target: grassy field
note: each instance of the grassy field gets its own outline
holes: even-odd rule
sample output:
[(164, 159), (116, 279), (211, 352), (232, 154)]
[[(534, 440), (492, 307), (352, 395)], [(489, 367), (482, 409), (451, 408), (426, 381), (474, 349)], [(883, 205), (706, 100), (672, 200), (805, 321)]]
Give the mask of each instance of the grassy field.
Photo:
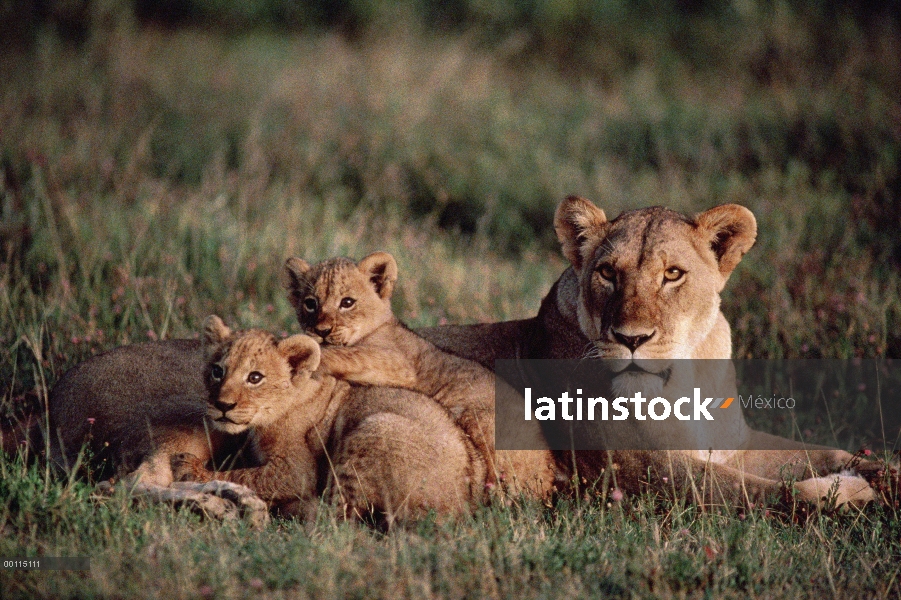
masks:
[[(589, 197), (613, 216), (626, 209), (659, 204), (692, 213), (726, 201), (744, 204), (759, 218), (759, 241), (732, 277), (723, 298), (737, 357), (901, 357), (901, 37), (896, 22), (794, 12), (789, 3), (737, 3), (730, 14), (667, 22), (626, 18), (568, 45), (551, 26), (439, 30), (410, 21), (387, 36), (376, 27), (346, 36), (328, 30), (228, 32), (217, 29), (140, 27), (125, 14), (97, 13), (84, 39), (75, 45), (40, 27), (31, 43), (0, 52), (0, 414), (7, 422), (39, 406), (64, 370), (93, 354), (126, 342), (193, 336), (206, 314), (218, 313), (231, 324), (291, 332), (297, 326), (277, 282), (278, 266), (290, 254), (311, 260), (387, 249), (398, 258), (401, 276), (394, 309), (411, 326), (529, 317), (565, 265), (553, 238), (552, 215), (557, 202), (570, 192)], [(551, 509), (531, 504), (486, 508), (459, 523), (430, 523), (385, 534), (324, 519), (311, 525), (279, 520), (259, 532), (157, 507), (133, 506), (120, 498), (95, 500), (86, 481), (66, 481), (13, 457), (0, 457), (0, 556), (91, 556), (91, 573), (0, 571), (2, 597), (53, 596), (169, 597), (532, 597), (606, 595), (617, 597), (898, 597), (901, 593), (901, 515), (892, 509), (810, 516), (781, 511), (707, 512), (650, 498), (571, 497)]]

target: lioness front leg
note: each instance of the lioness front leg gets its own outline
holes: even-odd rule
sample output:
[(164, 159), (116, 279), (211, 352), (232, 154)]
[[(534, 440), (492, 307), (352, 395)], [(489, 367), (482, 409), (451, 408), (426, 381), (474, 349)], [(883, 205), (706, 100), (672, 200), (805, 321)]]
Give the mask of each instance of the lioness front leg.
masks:
[(645, 473), (629, 473), (627, 468), (621, 475), (628, 477), (639, 477), (647, 480), (652, 489), (677, 496), (688, 494), (694, 503), (710, 506), (719, 505), (742, 506), (760, 505), (782, 496), (783, 487), (781, 481), (762, 477), (725, 465), (703, 460), (696, 457), (688, 457), (676, 452), (653, 451), (642, 454), (650, 460), (643, 466)]
[(690, 490), (693, 500), (702, 505), (760, 506), (782, 496), (787, 490), (794, 500), (805, 502), (820, 508), (825, 508), (831, 504), (837, 507), (846, 504), (861, 506), (875, 499), (875, 493), (865, 480), (853, 475), (834, 475), (810, 478), (794, 482), (765, 478), (731, 466), (705, 461), (695, 457), (674, 457), (671, 453), (668, 464), (659, 464), (649, 470), (652, 486), (664, 491), (681, 490)]
[(748, 450), (737, 453), (734, 461), (734, 466), (765, 478), (778, 479), (789, 477), (804, 479), (852, 470), (858, 473), (869, 481), (879, 479), (885, 472), (886, 464), (853, 455), (843, 450), (818, 445), (808, 444), (753, 430), (750, 445), (755, 448), (769, 448), (765, 450)]

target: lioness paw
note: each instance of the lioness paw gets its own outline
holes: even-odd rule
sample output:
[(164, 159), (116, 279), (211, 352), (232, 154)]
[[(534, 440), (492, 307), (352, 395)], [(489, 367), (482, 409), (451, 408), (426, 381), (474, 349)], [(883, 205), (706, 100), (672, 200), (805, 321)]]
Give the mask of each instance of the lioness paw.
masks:
[(877, 499), (876, 494), (867, 481), (861, 477), (843, 473), (823, 477), (811, 478), (795, 483), (793, 487), (797, 493), (796, 498), (814, 505), (818, 508), (837, 508), (847, 504), (853, 506), (862, 506)]

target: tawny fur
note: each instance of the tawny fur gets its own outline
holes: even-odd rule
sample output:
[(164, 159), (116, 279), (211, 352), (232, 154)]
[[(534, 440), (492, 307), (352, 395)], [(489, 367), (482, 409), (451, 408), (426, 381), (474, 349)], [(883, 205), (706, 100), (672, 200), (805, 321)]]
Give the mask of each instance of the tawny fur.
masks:
[[(587, 352), (618, 351), (604, 335), (604, 295), (591, 280), (600, 250), (611, 249), (623, 253), (624, 271), (638, 286), (659, 267), (652, 262), (637, 267), (634, 243), (647, 238), (651, 250), (671, 243), (681, 248), (672, 256), (687, 257), (705, 268), (708, 290), (700, 299), (704, 307), (716, 306), (714, 323), (682, 336), (697, 343), (684, 353), (695, 358), (727, 358), (731, 356), (730, 329), (718, 308), (719, 293), (733, 267), (754, 240), (754, 218), (744, 208), (728, 205), (691, 218), (658, 208), (628, 212), (611, 222), (589, 201), (571, 197), (559, 206), (555, 224), (566, 254), (575, 266), (565, 271), (542, 302), (538, 315), (530, 319), (490, 324), (431, 328), (416, 332), (443, 349), (492, 369), (497, 358), (582, 358)], [(219, 432), (205, 433), (206, 389), (203, 377), (204, 358), (198, 341), (176, 340), (125, 346), (87, 360), (64, 375), (50, 393), (50, 445), (55, 464), (71, 469), (85, 441), (95, 458), (92, 467), (111, 463), (119, 474), (135, 469), (173, 439), (177, 444), (157, 457), (164, 479), (171, 479), (166, 453), (217, 449), (216, 462), (233, 456), (235, 439), (209, 440)], [(690, 459), (676, 452), (554, 452), (557, 466), (567, 475), (590, 482), (612, 472), (625, 491), (640, 491), (646, 487), (703, 502), (742, 502), (781, 491), (780, 477), (785, 473), (800, 478), (839, 472), (852, 458), (839, 450), (804, 450), (785, 440), (785, 450), (739, 452), (720, 464)], [(632, 316), (641, 316), (637, 324), (643, 327), (659, 318), (662, 324), (679, 316), (685, 306), (653, 295), (645, 306), (613, 301), (628, 328)], [(801, 483), (795, 486), (802, 498), (821, 504), (821, 483)], [(853, 501), (866, 501), (871, 493), (857, 489), (859, 479), (844, 497)], [(859, 462), (857, 472), (878, 472), (879, 464)], [(529, 458), (525, 469), (541, 470), (540, 461)]]
[(338, 503), (343, 514), (349, 517), (381, 516), (391, 521), (422, 517), (430, 509), (446, 515), (467, 512), (481, 497), (485, 474), (472, 446), (444, 412), (429, 399), (404, 390), (355, 387), (327, 375), (311, 374), (319, 363), (320, 350), (314, 339), (302, 334), (279, 341), (263, 330), (232, 332), (216, 317), (210, 318), (206, 332), (207, 377), (209, 388), (208, 417), (215, 427), (232, 434), (246, 429), (263, 464), (259, 467), (217, 471), (208, 470), (203, 459), (184, 454), (173, 458), (173, 470), (176, 480), (210, 481), (216, 479), (245, 485), (284, 514), (306, 515), (316, 502), (320, 482), (327, 480), (326, 497)]
[[(442, 351), (403, 325), (392, 312), (390, 298), (396, 282), (398, 270), (394, 258), (386, 252), (376, 252), (356, 263), (344, 258), (329, 259), (313, 266), (298, 258), (287, 259), (283, 273), (283, 281), (301, 324), (309, 333), (319, 335), (323, 338), (321, 371), (358, 384), (401, 387), (423, 394), (433, 399), (448, 412), (471, 440), (483, 459), (488, 475), (487, 483), (491, 486), (499, 480), (504, 483), (504, 489), (513, 494), (526, 493), (544, 498), (552, 491), (555, 481), (553, 458), (548, 450), (495, 452), (495, 378), (491, 372), (476, 363)], [(540, 448), (544, 442), (537, 424), (530, 440), (522, 443), (522, 447)], [(508, 388), (501, 396), (507, 398), (515, 396)], [(501, 379), (497, 385), (507, 386)]]
[[(69, 370), (52, 389), (48, 402), (49, 422), (48, 440), (52, 462), (60, 469), (67, 472), (79, 465), (88, 467), (95, 478), (132, 474), (131, 480), (141, 479), (145, 484), (168, 485), (173, 480), (168, 460), (173, 453), (189, 452), (207, 460), (214, 458), (218, 464), (231, 464), (238, 454), (246, 464), (256, 464), (256, 459), (243, 449), (247, 435), (228, 435), (212, 429), (205, 420), (207, 392), (203, 374), (205, 363), (200, 340), (173, 340), (123, 346), (94, 357)], [(80, 461), (89, 458), (87, 466)]]
[[(418, 332), (439, 347), (492, 369), (496, 359), (580, 359), (588, 356), (626, 359), (731, 358), (731, 330), (720, 309), (720, 292), (744, 253), (755, 243), (756, 221), (746, 208), (725, 204), (691, 218), (660, 207), (629, 211), (609, 222), (603, 211), (584, 198), (570, 197), (559, 205), (554, 223), (563, 252), (571, 263), (543, 301), (538, 315), (531, 319), (485, 325), (436, 327)], [(559, 466), (580, 480), (593, 481), (612, 472), (618, 486), (635, 494), (647, 488), (712, 504), (756, 502), (782, 493), (785, 475), (801, 479), (840, 471), (852, 462), (852, 456), (841, 450), (808, 446), (748, 429), (742, 420), (728, 424), (744, 435), (748, 446), (782, 449), (705, 452), (645, 451), (600, 451), (554, 452)], [(874, 498), (873, 491), (859, 478), (839, 477), (835, 502), (862, 504)], [(802, 481), (791, 488), (799, 499), (822, 505), (824, 481), (834, 482), (835, 478)], [(734, 390), (734, 375), (720, 373), (718, 384)], [(867, 462), (857, 465), (858, 472), (875, 472), (880, 466)], [(622, 341), (632, 338), (645, 340), (633, 350)], [(675, 423), (665, 435), (682, 435)], [(648, 430), (647, 440), (660, 433)], [(520, 380), (513, 387), (530, 385)]]

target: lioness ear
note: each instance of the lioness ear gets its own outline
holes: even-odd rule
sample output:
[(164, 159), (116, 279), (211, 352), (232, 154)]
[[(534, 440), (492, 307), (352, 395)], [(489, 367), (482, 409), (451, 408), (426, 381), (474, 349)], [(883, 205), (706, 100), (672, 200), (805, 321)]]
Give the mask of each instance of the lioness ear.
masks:
[(373, 285), (377, 294), (383, 299), (387, 299), (391, 297), (396, 282), (398, 277), (398, 270), (396, 262), (394, 258), (391, 254), (384, 252), (376, 252), (367, 256), (358, 262), (358, 269), (367, 276)]
[(711, 209), (696, 216), (697, 229), (704, 242), (709, 244), (716, 257), (719, 264), (719, 270), (724, 279), (728, 277), (740, 261), (742, 257), (753, 245), (756, 239), (757, 230), (755, 217), (747, 208), (734, 204), (726, 204)]
[(291, 366), (292, 378), (299, 374), (302, 371), (315, 371), (318, 367), (320, 362), (321, 352), (319, 345), (310, 337), (304, 334), (297, 334), (281, 340), (277, 344), (277, 348), (280, 354), (286, 358)]
[(204, 320), (203, 341), (203, 346), (211, 346), (225, 341), (232, 333), (231, 329), (227, 327), (221, 318), (216, 315), (210, 315)]
[(602, 238), (606, 229), (607, 221), (604, 211), (588, 200), (577, 196), (570, 196), (559, 205), (555, 214), (554, 225), (557, 236), (561, 244), (563, 254), (578, 272), (581, 268), (586, 257), (582, 251), (588, 246), (587, 242)]

